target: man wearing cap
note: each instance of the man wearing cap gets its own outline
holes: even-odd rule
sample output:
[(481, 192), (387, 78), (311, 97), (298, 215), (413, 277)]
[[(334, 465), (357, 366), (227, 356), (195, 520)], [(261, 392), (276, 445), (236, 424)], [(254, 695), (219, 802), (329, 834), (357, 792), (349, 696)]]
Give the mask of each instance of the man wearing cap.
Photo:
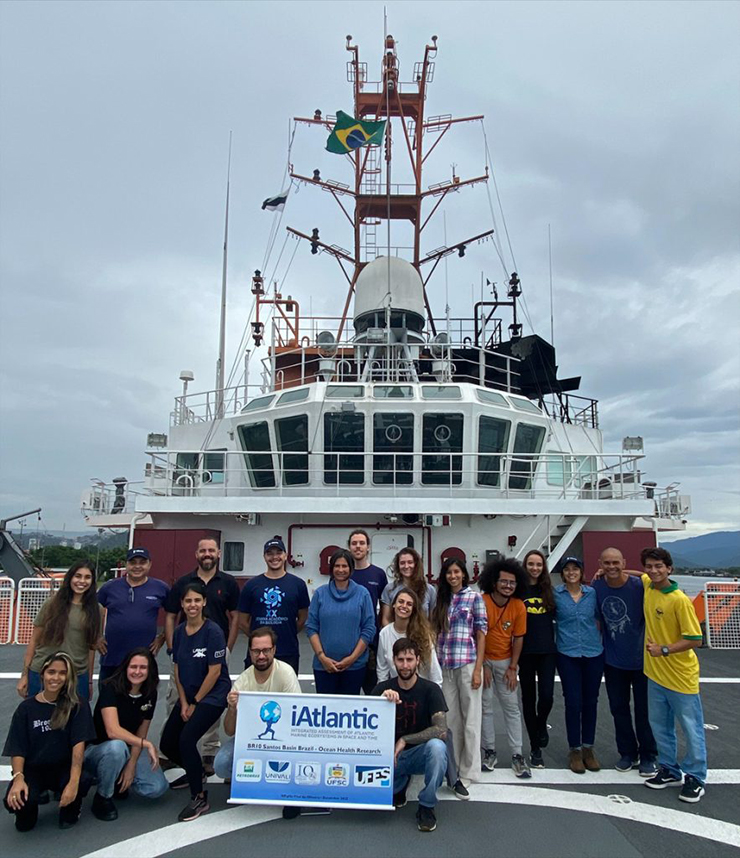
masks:
[(156, 657), (165, 639), (164, 632), (157, 634), (157, 620), (160, 608), (164, 607), (170, 588), (161, 580), (149, 577), (152, 562), (147, 548), (136, 547), (129, 550), (126, 557), (126, 575), (106, 582), (98, 592), (98, 602), (105, 610), (105, 632), (99, 646), (101, 657), (99, 679), (101, 683), (114, 672), (132, 649), (140, 647), (148, 647)]
[[(266, 569), (264, 573), (249, 580), (242, 589), (238, 605), (240, 628), (248, 637), (252, 628), (265, 627), (273, 629), (277, 638), (275, 658), (290, 665), (297, 675), (299, 668), (299, 650), (298, 635), (305, 625), (310, 601), (306, 584), (301, 578), (288, 572), (286, 568), (287, 554), (283, 540), (278, 535), (265, 542), (263, 553)], [(247, 649), (245, 669), (252, 663)]]

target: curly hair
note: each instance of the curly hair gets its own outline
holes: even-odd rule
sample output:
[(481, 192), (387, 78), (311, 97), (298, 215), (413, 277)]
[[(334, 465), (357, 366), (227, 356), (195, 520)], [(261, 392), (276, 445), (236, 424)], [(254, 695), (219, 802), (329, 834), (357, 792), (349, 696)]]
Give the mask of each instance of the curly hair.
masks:
[(478, 583), (481, 593), (493, 594), (502, 572), (506, 572), (514, 576), (516, 581), (515, 591), (510, 595), (521, 599), (526, 587), (526, 578), (523, 565), (513, 557), (494, 560), (486, 564), (482, 572)]
[[(418, 551), (410, 547), (401, 549), (394, 557), (392, 563), (392, 568), (393, 580), (395, 585), (401, 585), (409, 589), (413, 590), (422, 605), (427, 594), (427, 586), (422, 559)], [(403, 576), (400, 571), (400, 557), (405, 554), (411, 556), (414, 561), (414, 569), (412, 575), (408, 579)]]

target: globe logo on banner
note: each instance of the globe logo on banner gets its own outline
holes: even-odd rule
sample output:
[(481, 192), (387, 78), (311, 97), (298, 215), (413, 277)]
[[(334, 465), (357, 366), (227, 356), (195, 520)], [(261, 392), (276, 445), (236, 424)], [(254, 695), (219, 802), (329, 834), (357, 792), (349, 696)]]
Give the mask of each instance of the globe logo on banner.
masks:
[(265, 725), (265, 730), (256, 737), (262, 739), (268, 738), (275, 740), (274, 726), (278, 723), (282, 715), (282, 711), (280, 706), (275, 700), (264, 702), (261, 706), (259, 712), (259, 716), (261, 720)]

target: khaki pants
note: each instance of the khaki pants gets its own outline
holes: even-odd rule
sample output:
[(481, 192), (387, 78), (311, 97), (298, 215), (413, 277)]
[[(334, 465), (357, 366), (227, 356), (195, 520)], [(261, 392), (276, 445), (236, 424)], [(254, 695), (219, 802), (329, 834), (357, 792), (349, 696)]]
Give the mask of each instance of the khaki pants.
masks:
[[(201, 756), (208, 756), (215, 757), (220, 747), (220, 727), (221, 717), (212, 725), (199, 741), (198, 746)], [(179, 705), (179, 698), (176, 683), (174, 677), (174, 663), (171, 663), (170, 678), (167, 689), (166, 702), (167, 715), (168, 717), (176, 705)]]
[(474, 691), (471, 685), (474, 666), (474, 661), (460, 668), (442, 670), (443, 678), (442, 688), (448, 708), (447, 718), (448, 728), (452, 732), (458, 769), (458, 774), (461, 779), (471, 781), (479, 780), (481, 771), (481, 687)]
[(493, 677), (492, 684), (487, 688), (483, 687), (482, 698), (482, 749), (496, 751), (493, 706), (494, 693), (497, 698), (502, 712), (511, 754), (522, 754), (522, 731), (521, 716), (518, 695), (518, 686), (512, 692), (506, 683), (505, 674), (510, 664), (511, 659), (494, 661), (486, 660), (483, 666), (489, 668)]

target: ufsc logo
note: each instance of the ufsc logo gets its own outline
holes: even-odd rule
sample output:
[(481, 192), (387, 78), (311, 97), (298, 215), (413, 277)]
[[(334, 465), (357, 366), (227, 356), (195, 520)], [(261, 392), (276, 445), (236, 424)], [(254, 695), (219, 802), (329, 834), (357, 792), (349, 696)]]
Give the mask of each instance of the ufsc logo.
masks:
[(354, 779), (355, 786), (366, 787), (389, 787), (391, 783), (391, 772), (389, 767), (383, 767), (363, 766), (359, 765), (355, 766)]
[(262, 780), (262, 761), (250, 759), (238, 759), (235, 768), (235, 777), (238, 782), (255, 782)]
[(350, 782), (349, 771), (349, 765), (342, 763), (328, 763), (325, 769), (325, 785), (335, 787), (348, 787)]
[(296, 784), (305, 785), (316, 785), (320, 784), (321, 776), (321, 764), (312, 762), (298, 762), (295, 767), (295, 780)]
[(288, 760), (268, 760), (265, 770), (264, 777), (265, 781), (269, 782), (286, 783), (290, 783), (292, 775), (291, 764)]

